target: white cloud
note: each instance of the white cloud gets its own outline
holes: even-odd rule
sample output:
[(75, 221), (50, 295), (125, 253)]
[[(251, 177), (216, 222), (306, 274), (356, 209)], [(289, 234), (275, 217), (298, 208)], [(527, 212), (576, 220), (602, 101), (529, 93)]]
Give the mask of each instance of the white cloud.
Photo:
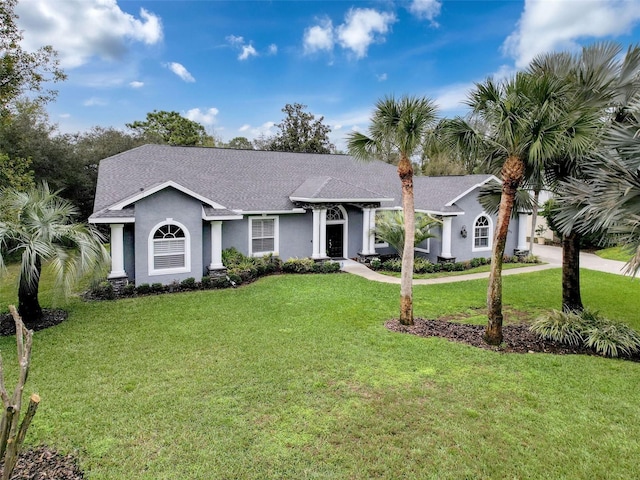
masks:
[(250, 140), (263, 136), (267, 137), (271, 136), (275, 134), (274, 125), (275, 127), (275, 122), (269, 121), (271, 122), (266, 122), (261, 125), (256, 127), (252, 127), (251, 125), (247, 124), (242, 125), (238, 130), (238, 131), (246, 134)]
[(459, 113), (463, 110), (468, 108), (463, 103), (468, 97), (469, 92), (474, 88), (475, 84), (470, 82), (468, 83), (457, 83), (449, 85), (435, 92), (434, 102), (437, 104), (440, 114), (448, 112)]
[(337, 29), (337, 33), (338, 41), (343, 48), (351, 50), (355, 53), (356, 58), (362, 58), (366, 56), (368, 47), (373, 43), (384, 41), (384, 35), (390, 30), (390, 25), (396, 21), (395, 15), (391, 13), (381, 13), (372, 9), (350, 9), (346, 16), (344, 24), (340, 25)]
[(24, 30), (24, 47), (29, 50), (34, 50), (43, 45), (51, 44), (59, 53), (62, 66), (66, 68), (73, 68), (85, 64), (94, 56), (109, 60), (121, 60), (131, 47), (132, 41), (152, 45), (161, 41), (163, 36), (162, 23), (158, 16), (141, 7), (138, 18), (122, 11), (115, 0), (66, 0), (62, 1), (40, 0), (21, 0), (15, 8), (19, 17), (17, 22), (19, 27)]
[(71, 114), (67, 113), (64, 113), (59, 115), (60, 118), (67, 119), (71, 117)]
[(253, 56), (258, 56), (258, 54), (254, 47), (251, 45), (243, 45), (241, 54), (238, 56), (238, 60), (244, 61)]
[(235, 45), (241, 45), (244, 43), (244, 39), (242, 36), (230, 35), (226, 37), (226, 39), (230, 44)]
[(323, 50), (332, 51), (334, 43), (333, 34), (333, 26), (330, 19), (323, 19), (320, 24), (310, 27), (305, 30), (303, 41), (304, 52), (307, 54)]
[[(251, 57), (255, 57), (259, 56), (259, 53), (251, 43), (252, 42), (247, 43), (243, 36), (230, 35), (226, 37), (226, 41), (235, 49), (241, 50), (237, 58), (241, 61), (247, 60)], [(277, 53), (277, 46), (274, 44), (272, 44), (268, 47), (267, 52), (269, 55), (273, 55)]]
[(278, 48), (276, 44), (270, 44), (268, 48), (268, 54), (271, 55), (276, 55), (278, 51)]
[(83, 106), (91, 107), (92, 106), (105, 106), (109, 103), (107, 101), (101, 98), (97, 97), (91, 97), (83, 102)]
[(435, 26), (439, 25), (433, 20), (440, 14), (442, 3), (437, 0), (412, 0), (412, 1), (409, 7), (409, 11), (418, 18), (428, 20)]
[(186, 82), (192, 83), (195, 82), (195, 79), (190, 73), (182, 64), (175, 62), (171, 62), (164, 65), (168, 68), (179, 77)]
[(184, 116), (188, 119), (199, 123), (205, 126), (210, 126), (216, 123), (216, 117), (219, 112), (220, 111), (216, 108), (213, 107), (206, 110), (207, 111), (202, 111), (198, 108), (188, 110)]
[(387, 73), (384, 73), (376, 75), (376, 77), (379, 82), (383, 82), (387, 80), (388, 76)]
[(389, 32), (391, 25), (397, 20), (393, 13), (387, 13), (367, 8), (351, 8), (345, 16), (345, 22), (334, 28), (331, 20), (327, 18), (320, 20), (318, 24), (307, 28), (303, 37), (303, 46), (305, 55), (321, 51), (332, 51), (336, 42), (343, 48), (352, 51), (358, 59), (366, 56), (368, 48), (372, 43), (385, 41), (384, 35)]
[(591, 38), (600, 38), (618, 35), (629, 31), (640, 19), (640, 3), (636, 1), (616, 0), (594, 0), (586, 2), (577, 2), (562, 0), (525, 0), (524, 10), (519, 20), (517, 29), (506, 40), (503, 45), (503, 52), (515, 59), (517, 67), (524, 68), (537, 54), (560, 50), (573, 50), (578, 48), (578, 39)]
[(144, 86), (144, 82), (138, 81), (133, 81), (129, 83), (129, 85), (130, 87), (136, 89), (140, 88)]

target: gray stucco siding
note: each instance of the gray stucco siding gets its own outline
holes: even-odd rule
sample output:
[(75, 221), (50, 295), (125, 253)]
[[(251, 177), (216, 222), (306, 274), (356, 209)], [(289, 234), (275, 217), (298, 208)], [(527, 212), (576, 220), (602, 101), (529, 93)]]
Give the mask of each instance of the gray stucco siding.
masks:
[(313, 252), (313, 215), (310, 210), (302, 214), (279, 215), (279, 247), (280, 259), (285, 260), (295, 258), (311, 257)]
[(225, 250), (233, 247), (244, 255), (248, 255), (249, 251), (248, 246), (248, 221), (246, 217), (240, 220), (224, 221), (222, 225), (222, 249)]
[[(203, 261), (203, 233), (202, 206), (201, 202), (172, 188), (167, 188), (136, 202), (135, 211), (135, 261), (136, 285), (147, 283), (160, 283), (167, 284), (193, 277), (199, 280), (204, 270)], [(149, 237), (160, 225), (167, 222), (174, 222), (184, 226), (189, 236), (190, 261), (186, 272), (150, 275), (149, 256)]]
[(357, 257), (358, 253), (362, 251), (363, 245), (363, 213), (362, 209), (349, 206), (345, 207), (348, 217), (348, 250), (347, 258), (353, 258)]
[(135, 224), (125, 224), (123, 233), (124, 259), (124, 265), (128, 280), (133, 282), (135, 279)]
[[(265, 215), (264, 218), (278, 218), (278, 253), (280, 258), (284, 260), (295, 257), (310, 257), (312, 253), (312, 247), (313, 225), (312, 214), (310, 211), (303, 214), (291, 214)], [(222, 250), (233, 247), (245, 255), (249, 255), (249, 227), (250, 219), (256, 219), (263, 218), (263, 215), (247, 216), (241, 220), (225, 221), (222, 226)]]
[[(477, 200), (477, 189), (455, 203), (466, 213), (452, 218), (452, 254), (456, 259), (456, 261), (464, 261), (479, 257), (490, 257), (492, 253), (493, 241), (497, 220), (497, 215), (488, 215)], [(484, 249), (474, 249), (474, 225), (479, 216), (484, 214), (490, 218), (490, 248)], [(509, 231), (505, 251), (505, 255), (512, 255), (517, 243), (518, 218), (512, 218), (510, 222)], [(462, 227), (465, 227), (468, 236), (464, 239), (461, 234)]]

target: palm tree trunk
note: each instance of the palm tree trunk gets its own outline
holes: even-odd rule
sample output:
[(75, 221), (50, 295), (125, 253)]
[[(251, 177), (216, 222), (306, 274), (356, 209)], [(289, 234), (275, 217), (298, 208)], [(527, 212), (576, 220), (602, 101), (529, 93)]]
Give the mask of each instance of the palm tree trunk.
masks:
[(33, 327), (42, 317), (43, 313), (38, 298), (39, 283), (41, 271), (41, 260), (39, 256), (35, 259), (35, 272), (30, 282), (22, 272), (20, 279), (18, 295), (18, 311), (24, 322), (29, 327)]
[(568, 235), (563, 235), (562, 242), (563, 251), (562, 268), (562, 308), (564, 312), (577, 311), (582, 311), (584, 307), (582, 303), (580, 289), (580, 244), (581, 236), (577, 231), (573, 231)]
[(499, 345), (503, 341), (502, 325), (503, 321), (502, 306), (502, 265), (511, 214), (513, 209), (516, 193), (524, 174), (524, 163), (519, 157), (509, 157), (505, 163), (502, 170), (503, 185), (494, 240), (491, 263), (491, 268), (487, 292), (488, 322), (483, 339), (490, 345)]
[(404, 217), (404, 227), (405, 231), (404, 248), (402, 253), (400, 319), (400, 323), (404, 325), (414, 325), (412, 297), (412, 290), (414, 259), (415, 215), (414, 204), (413, 179), (413, 168), (409, 159), (402, 156), (398, 165), (398, 172), (402, 185), (402, 201)]

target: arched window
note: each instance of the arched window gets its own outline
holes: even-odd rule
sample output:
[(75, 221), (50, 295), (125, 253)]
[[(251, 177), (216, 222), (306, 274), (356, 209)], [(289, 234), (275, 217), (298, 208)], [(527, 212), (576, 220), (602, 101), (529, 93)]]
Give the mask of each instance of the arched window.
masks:
[(474, 224), (473, 241), (473, 251), (482, 250), (491, 250), (491, 221), (489, 217), (485, 215), (480, 215), (476, 220)]
[(335, 221), (344, 220), (344, 215), (342, 210), (338, 207), (335, 206), (327, 209), (326, 217), (327, 221)]
[(163, 223), (154, 230), (150, 236), (149, 253), (149, 273), (158, 275), (162, 274), (186, 272), (190, 271), (189, 244), (189, 234), (185, 227), (175, 222), (170, 223)]

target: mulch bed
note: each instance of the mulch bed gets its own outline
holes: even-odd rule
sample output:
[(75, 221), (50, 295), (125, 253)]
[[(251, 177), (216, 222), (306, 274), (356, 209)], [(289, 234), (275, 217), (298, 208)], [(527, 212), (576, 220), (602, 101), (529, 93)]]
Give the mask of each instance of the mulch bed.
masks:
[(77, 465), (75, 458), (71, 455), (63, 455), (46, 446), (41, 446), (34, 449), (26, 450), (20, 453), (18, 460), (11, 477), (10, 480), (80, 480), (84, 479), (84, 475)]
[[(35, 324), (30, 324), (25, 322), (25, 325), (28, 329), (36, 331), (42, 330), (59, 324), (68, 318), (68, 314), (66, 311), (58, 309), (43, 309), (43, 318)], [(15, 323), (10, 313), (0, 314), (0, 336), (8, 336), (15, 335)]]
[[(574, 347), (549, 340), (542, 339), (529, 330), (529, 324), (514, 324), (502, 326), (504, 339), (502, 345), (494, 346), (487, 344), (482, 337), (485, 330), (485, 325), (475, 325), (453, 322), (447, 320), (415, 318), (413, 326), (406, 326), (399, 323), (398, 319), (389, 320), (385, 324), (386, 328), (392, 331), (411, 334), (422, 337), (438, 337), (484, 349), (508, 353), (548, 353), (560, 355), (575, 354), (597, 355), (593, 350), (582, 347)], [(634, 361), (640, 361), (640, 355), (637, 354), (631, 357), (620, 357)]]

